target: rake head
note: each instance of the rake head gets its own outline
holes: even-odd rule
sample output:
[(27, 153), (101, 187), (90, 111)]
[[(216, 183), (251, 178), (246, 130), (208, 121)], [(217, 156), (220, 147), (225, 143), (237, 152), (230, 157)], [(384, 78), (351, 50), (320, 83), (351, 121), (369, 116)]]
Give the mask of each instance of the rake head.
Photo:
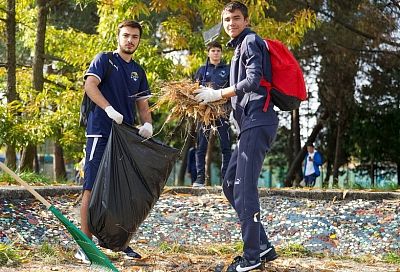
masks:
[(205, 44), (206, 45), (213, 41), (217, 39), (220, 34), (222, 27), (222, 23), (218, 23), (208, 30), (202, 33)]
[(111, 262), (103, 252), (98, 249), (91, 239), (90, 239), (80, 230), (65, 217), (64, 217), (60, 211), (53, 206), (50, 206), (48, 210), (52, 212), (60, 221), (67, 229), (74, 239), (78, 244), (91, 262), (91, 266), (98, 268), (104, 271), (118, 272), (118, 270)]

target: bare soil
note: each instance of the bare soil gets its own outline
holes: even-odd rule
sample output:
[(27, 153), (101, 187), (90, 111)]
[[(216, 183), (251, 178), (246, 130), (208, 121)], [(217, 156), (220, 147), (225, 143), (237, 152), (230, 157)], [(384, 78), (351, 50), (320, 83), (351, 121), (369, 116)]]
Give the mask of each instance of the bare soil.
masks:
[[(224, 272), (232, 259), (231, 255), (215, 256), (202, 256), (191, 254), (179, 253), (181, 254), (162, 253), (144, 257), (141, 261), (125, 260), (121, 257), (114, 258), (113, 263), (120, 271), (133, 272), (181, 272), (185, 271), (202, 272), (210, 271), (211, 272)], [(257, 271), (284, 272), (306, 272), (310, 271), (323, 272), (400, 272), (400, 265), (396, 265), (379, 262), (360, 263), (353, 260), (335, 260), (327, 258), (314, 258), (310, 257), (304, 258), (291, 258), (281, 257), (271, 263), (266, 264), (264, 268)], [(61, 264), (53, 260), (49, 264), (44, 260), (31, 261), (14, 268), (8, 267), (0, 267), (0, 272), (44, 272), (61, 271), (72, 272), (95, 271), (102, 271), (88, 266), (84, 264), (74, 263), (74, 260), (63, 260)]]

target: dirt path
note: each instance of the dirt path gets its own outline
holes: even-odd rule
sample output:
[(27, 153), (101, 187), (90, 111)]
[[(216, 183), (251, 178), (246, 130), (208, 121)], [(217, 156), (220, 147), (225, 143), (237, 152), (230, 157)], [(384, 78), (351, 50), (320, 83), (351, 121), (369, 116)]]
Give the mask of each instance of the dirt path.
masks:
[[(194, 271), (204, 272), (208, 271), (219, 272), (224, 271), (231, 260), (231, 256), (201, 256), (190, 254), (164, 254), (160, 255), (154, 255), (150, 257), (146, 257), (140, 261), (123, 260), (122, 258), (112, 261), (121, 272), (181, 272)], [(310, 272), (308, 271), (322, 272), (400, 272), (400, 265), (392, 265), (385, 263), (378, 262), (368, 264), (356, 262), (352, 260), (339, 260), (311, 258), (280, 258), (258, 271), (281, 272)], [(90, 268), (83, 264), (72, 264), (72, 259), (69, 263), (57, 264), (46, 264), (42, 261), (35, 261), (24, 264), (16, 268), (10, 268), (0, 267), (0, 272), (44, 272), (63, 271), (67, 272), (100, 271)]]

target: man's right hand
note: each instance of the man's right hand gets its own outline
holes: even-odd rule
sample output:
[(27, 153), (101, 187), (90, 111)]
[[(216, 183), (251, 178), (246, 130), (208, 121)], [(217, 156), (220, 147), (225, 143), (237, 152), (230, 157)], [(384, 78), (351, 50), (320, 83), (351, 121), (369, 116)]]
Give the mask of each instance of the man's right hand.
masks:
[(104, 109), (108, 116), (110, 118), (116, 122), (117, 124), (121, 124), (123, 120), (123, 115), (122, 115), (111, 106), (108, 106)]

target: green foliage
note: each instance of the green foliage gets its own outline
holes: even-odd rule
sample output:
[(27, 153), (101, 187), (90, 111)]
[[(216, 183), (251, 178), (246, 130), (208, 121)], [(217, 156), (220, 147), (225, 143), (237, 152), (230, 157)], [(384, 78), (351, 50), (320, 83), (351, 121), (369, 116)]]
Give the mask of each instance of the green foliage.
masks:
[[(43, 175), (35, 173), (36, 172), (21, 172), (23, 173), (19, 173), (19, 176), (25, 181), (29, 184), (34, 185), (48, 185), (53, 184), (53, 181), (52, 181), (47, 177)], [(1, 171), (0, 176), (0, 182), (3, 183), (19, 185), (19, 183), (12, 178), (12, 177), (7, 174)]]
[(390, 252), (384, 256), (383, 259), (385, 262), (393, 264), (400, 264), (400, 257), (399, 252)]
[(35, 173), (36, 172), (22, 172), (21, 174), (20, 172), (20, 177), (28, 183), (37, 185), (39, 184), (44, 185), (48, 185), (53, 183), (49, 178), (43, 175)]
[[(130, 0), (103, 1), (81, 0), (65, 3), (61, 1), (49, 2), (49, 13), (46, 31), (45, 54), (44, 89), (40, 93), (32, 89), (32, 57), (35, 46), (36, 24), (38, 12), (35, 1), (31, 0), (16, 1), (17, 39), (17, 88), (18, 100), (9, 104), (5, 98), (5, 69), (0, 68), (0, 145), (13, 144), (19, 150), (29, 143), (40, 144), (47, 139), (57, 139), (61, 143), (66, 159), (79, 160), (82, 156), (82, 148), (85, 141), (84, 130), (78, 126), (79, 107), (83, 91), (83, 76), (90, 62), (98, 52), (116, 49), (116, 40), (117, 24), (126, 19), (135, 19), (142, 23), (144, 31), (140, 46), (133, 56), (145, 69), (154, 95), (152, 102), (157, 99), (158, 86), (164, 81), (175, 80), (190, 77), (199, 66), (205, 61), (206, 55), (202, 32), (220, 21), (220, 12), (226, 1), (178, 1), (152, 0), (148, 1)], [(295, 46), (307, 30), (315, 26), (315, 17), (312, 12), (305, 10), (293, 12), (293, 18), (286, 22), (278, 22), (267, 17), (266, 11), (272, 7), (268, 1), (245, 1), (249, 6), (252, 22), (256, 30), (274, 37), (287, 37), (287, 43)], [(179, 146), (185, 136), (184, 125), (173, 123), (164, 125), (168, 111), (154, 112), (155, 128), (162, 129), (159, 137), (168, 136), (173, 145)], [(220, 38), (223, 44), (229, 39), (223, 33)], [(224, 50), (224, 55), (228, 60), (232, 53)], [(5, 9), (0, 9), (0, 17), (5, 18)], [(0, 31), (4, 30), (5, 26), (4, 22), (0, 20)], [(0, 1), (0, 5), (5, 7), (5, 1)], [(175, 131), (174, 127), (179, 125), (180, 129)], [(2, 47), (5, 40), (0, 40)]]
[(0, 267), (3, 266), (18, 266), (24, 258), (22, 252), (17, 248), (15, 248), (13, 244), (6, 244), (0, 243)]

